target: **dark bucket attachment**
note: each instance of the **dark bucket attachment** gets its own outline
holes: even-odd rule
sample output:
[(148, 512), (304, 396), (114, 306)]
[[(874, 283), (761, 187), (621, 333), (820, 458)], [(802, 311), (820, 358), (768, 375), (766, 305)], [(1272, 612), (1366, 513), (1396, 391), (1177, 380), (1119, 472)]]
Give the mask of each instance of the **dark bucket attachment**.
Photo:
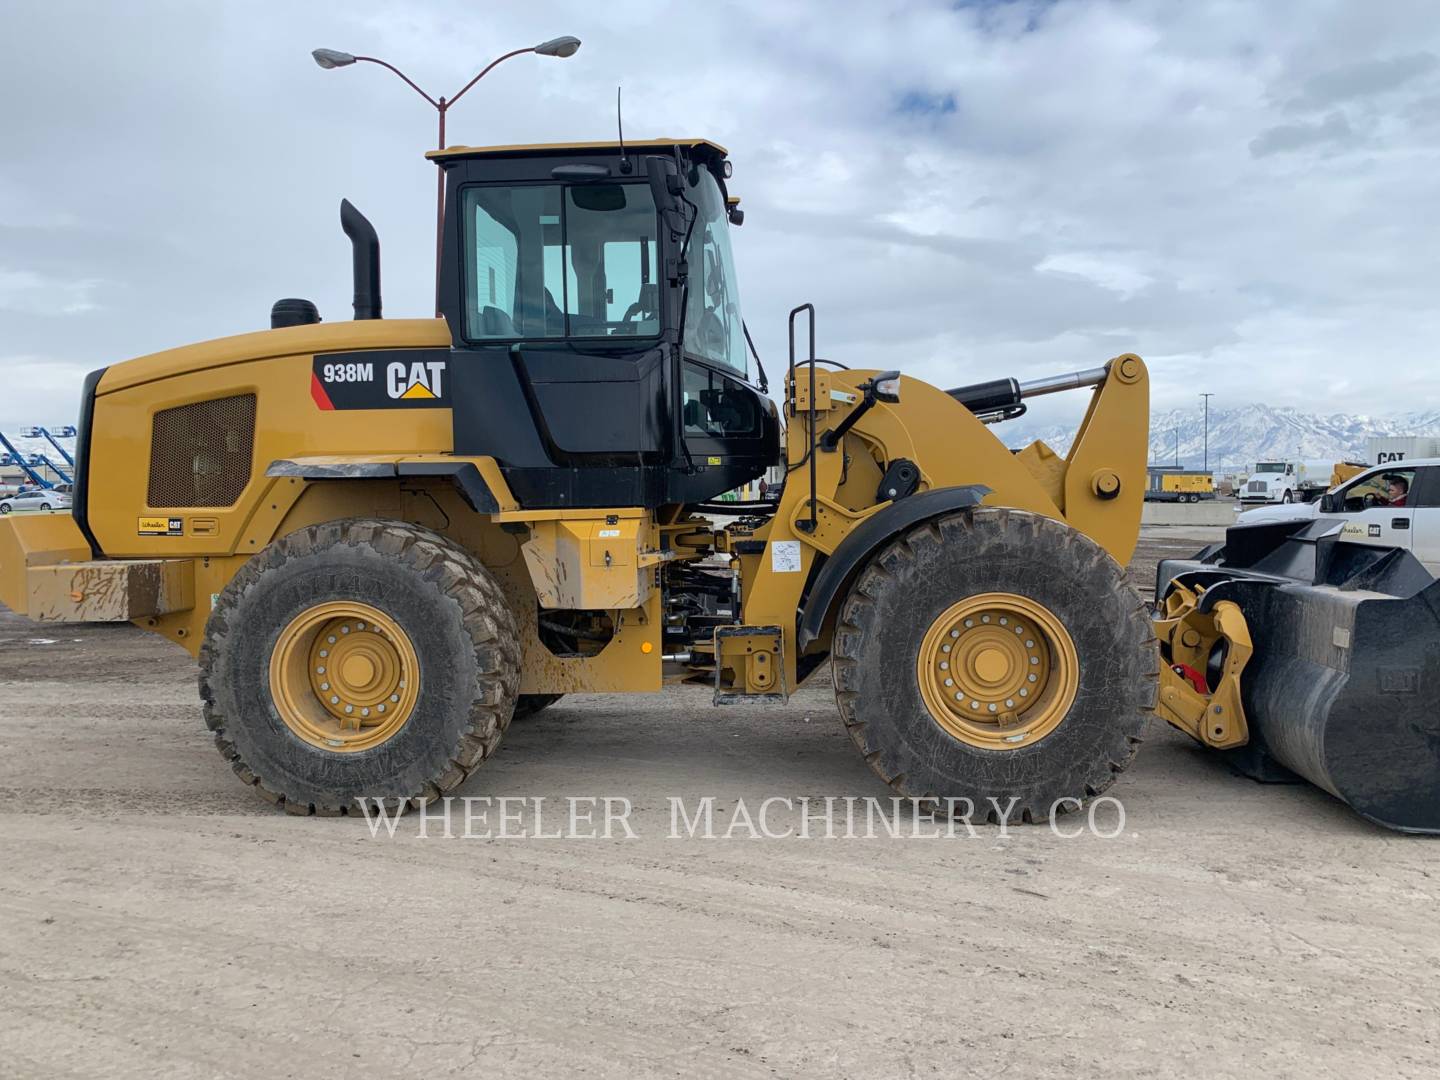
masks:
[(1224, 546), (1205, 550), (1193, 560), (1168, 560), (1158, 566), (1157, 596), (1163, 597), (1174, 581), (1203, 589), (1202, 610), (1226, 599), (1237, 604), (1246, 618), (1254, 649), (1241, 687), (1250, 734), (1249, 745), (1225, 752), (1231, 764), (1246, 775), (1271, 783), (1302, 777), (1340, 799), (1369, 820), (1403, 832), (1440, 833), (1440, 585), (1408, 551), (1340, 541), (1340, 520), (1322, 520), (1231, 528)]

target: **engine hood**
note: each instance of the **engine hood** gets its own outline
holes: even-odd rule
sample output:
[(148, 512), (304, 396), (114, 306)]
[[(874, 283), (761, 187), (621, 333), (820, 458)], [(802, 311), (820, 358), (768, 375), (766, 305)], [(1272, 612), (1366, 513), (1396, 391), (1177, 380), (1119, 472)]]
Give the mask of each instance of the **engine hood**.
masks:
[(252, 332), (179, 347), (109, 366), (96, 391), (101, 395), (177, 375), (274, 357), (369, 349), (404, 348), (449, 348), (452, 338), (443, 318), (421, 319), (369, 320), (314, 324)]

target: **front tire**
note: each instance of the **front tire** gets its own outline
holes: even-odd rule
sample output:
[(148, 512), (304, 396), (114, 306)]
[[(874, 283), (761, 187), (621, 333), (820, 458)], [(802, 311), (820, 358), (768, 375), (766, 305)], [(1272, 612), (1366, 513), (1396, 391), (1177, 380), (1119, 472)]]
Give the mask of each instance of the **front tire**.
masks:
[(1291, 504), (1293, 500), (1292, 493), (1287, 489), (1282, 496), (1281, 502), (1286, 505)]
[(968, 800), (976, 820), (1041, 821), (1101, 793), (1129, 765), (1154, 709), (1158, 675), (1158, 648), (1145, 608), (1115, 561), (1088, 537), (1060, 522), (1019, 510), (983, 508), (949, 515), (916, 527), (882, 550), (862, 571), (842, 606), (831, 652), (836, 698), (845, 727), (871, 767), (897, 794), (929, 801)]
[(359, 519), (300, 529), (276, 542), (245, 565), (216, 600), (200, 653), (200, 689), (207, 725), (214, 731), (217, 747), (243, 781), (293, 814), (354, 812), (357, 798), (421, 804), (455, 788), (497, 748), (513, 711), (519, 679), (520, 656), (515, 621), (497, 582), (474, 557), (431, 531), (403, 522)]
[(565, 694), (555, 693), (553, 694), (523, 694), (518, 697), (513, 716), (513, 720), (526, 719), (543, 711), (563, 698)]

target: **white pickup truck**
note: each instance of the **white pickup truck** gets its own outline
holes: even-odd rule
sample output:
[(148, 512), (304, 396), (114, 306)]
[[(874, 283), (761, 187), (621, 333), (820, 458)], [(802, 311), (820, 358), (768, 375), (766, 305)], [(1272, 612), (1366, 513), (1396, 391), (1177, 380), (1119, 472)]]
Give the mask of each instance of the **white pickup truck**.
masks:
[(1320, 500), (1306, 504), (1263, 507), (1240, 513), (1236, 524), (1321, 517), (1339, 522), (1343, 539), (1350, 542), (1408, 549), (1432, 574), (1440, 578), (1440, 458), (1425, 458), (1374, 466), (1325, 494)]
[(1332, 464), (1317, 462), (1271, 460), (1257, 462), (1249, 478), (1239, 493), (1239, 500), (1243, 503), (1291, 504), (1310, 501), (1322, 495), (1330, 483)]

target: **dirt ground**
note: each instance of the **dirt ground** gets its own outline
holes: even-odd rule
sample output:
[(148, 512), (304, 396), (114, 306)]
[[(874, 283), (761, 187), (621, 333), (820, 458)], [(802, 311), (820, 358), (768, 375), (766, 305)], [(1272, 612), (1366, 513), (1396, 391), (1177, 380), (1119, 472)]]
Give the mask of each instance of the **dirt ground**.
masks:
[[(421, 838), (413, 815), (390, 837), (357, 819), (297, 819), (272, 810), (239, 784), (212, 747), (200, 721), (193, 666), (186, 653), (129, 627), (43, 627), (0, 614), (0, 1075), (17, 1077), (593, 1076), (1434, 1076), (1440, 1038), (1440, 845), (1385, 833), (1310, 787), (1262, 787), (1230, 775), (1218, 760), (1157, 724), (1133, 768), (1111, 790), (1125, 808), (1114, 838), (1018, 826), (947, 838), (907, 819), (901, 837), (753, 839), (743, 830), (723, 838), (742, 802), (753, 814), (768, 797), (885, 796), (842, 732), (827, 689), (802, 691), (786, 706), (711, 707), (702, 689), (679, 689), (655, 697), (574, 697), (515, 727), (498, 757), (467, 783), (463, 795), (544, 798), (546, 807), (570, 798), (629, 799), (631, 838)], [(671, 798), (714, 797), (716, 839), (671, 838)], [(1204, 537), (1154, 530), (1134, 573), (1146, 590), (1161, 553), (1190, 554)], [(1112, 803), (1097, 817), (1096, 833), (1114, 831), (1120, 820)], [(797, 818), (779, 803), (769, 827), (782, 831)]]

